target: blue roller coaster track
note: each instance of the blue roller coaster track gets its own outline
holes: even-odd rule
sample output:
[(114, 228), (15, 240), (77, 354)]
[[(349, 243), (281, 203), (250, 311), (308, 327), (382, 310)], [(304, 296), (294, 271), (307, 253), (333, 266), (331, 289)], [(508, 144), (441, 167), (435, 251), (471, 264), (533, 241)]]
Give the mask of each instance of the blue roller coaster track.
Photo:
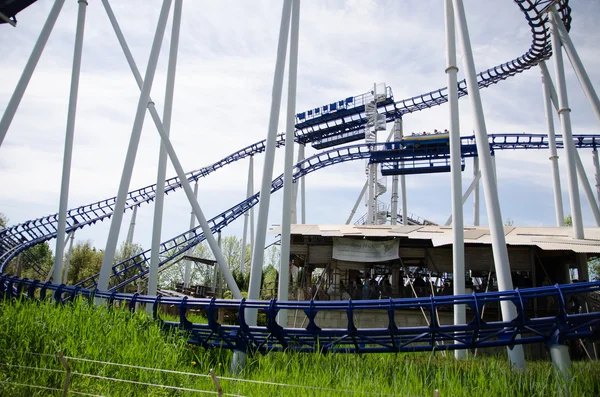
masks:
[[(166, 326), (182, 328), (190, 332), (192, 342), (204, 346), (265, 352), (275, 350), (356, 352), (385, 352), (466, 349), (540, 342), (561, 343), (568, 339), (585, 338), (597, 339), (600, 335), (600, 312), (582, 313), (570, 311), (568, 303), (571, 296), (585, 296), (600, 290), (600, 282), (587, 283), (480, 294), (407, 299), (390, 299), (358, 301), (294, 302), (201, 299), (158, 297), (119, 293), (120, 289), (148, 272), (149, 250), (113, 266), (110, 291), (96, 291), (97, 274), (72, 287), (24, 279), (4, 274), (0, 274), (0, 294), (6, 298), (26, 297), (44, 299), (50, 294), (59, 302), (70, 301), (77, 296), (106, 298), (110, 303), (119, 301), (133, 309), (138, 302), (153, 305), (154, 315), (158, 319), (160, 305), (173, 305), (179, 309), (179, 322), (164, 322)], [(311, 143), (318, 149), (362, 139), (366, 127), (365, 102), (372, 100), (372, 92), (355, 97), (350, 97), (297, 115), (295, 141), (304, 144)], [(401, 141), (378, 144), (359, 144), (336, 148), (317, 154), (297, 164), (294, 170), (294, 180), (325, 167), (343, 162), (361, 159), (382, 163), (382, 169), (391, 169), (401, 160), (408, 169), (419, 169), (419, 161), (447, 160), (448, 154), (445, 145), (409, 147)], [(525, 17), (532, 33), (532, 43), (526, 54), (478, 74), (478, 85), (484, 88), (529, 69), (551, 56), (550, 39), (544, 10), (556, 2), (549, 0), (514, 0)], [(0, 233), (0, 267), (2, 271), (15, 256), (31, 247), (56, 237), (58, 215), (53, 214), (4, 229)], [(447, 101), (446, 87), (396, 102), (389, 87), (383, 99), (377, 103), (378, 112), (391, 122), (407, 114), (440, 105)], [(68, 211), (67, 233), (112, 217), (116, 198), (111, 198)], [(544, 149), (549, 146), (545, 135), (518, 134), (489, 135), (490, 150), (517, 149)], [(190, 248), (204, 240), (204, 236), (197, 227), (162, 243), (160, 247), (161, 266), (179, 257)], [(238, 151), (211, 165), (188, 173), (188, 181), (195, 181), (235, 161), (264, 152), (265, 140)], [(221, 230), (259, 202), (259, 192), (211, 219), (209, 224), (213, 233)], [(510, 321), (485, 322), (481, 319), (484, 304), (510, 301), (517, 307), (518, 316)], [(356, 328), (353, 314), (363, 310), (384, 310), (388, 317), (388, 326), (383, 328)], [(454, 304), (465, 304), (469, 309), (469, 323), (462, 325), (441, 325), (434, 314), (440, 309), (452, 310)], [(420, 308), (429, 315), (429, 325), (418, 327), (398, 327), (395, 320), (396, 310)], [(559, 304), (557, 312), (547, 317), (531, 317), (527, 306), (533, 299), (553, 296)], [(315, 321), (317, 313), (325, 311), (344, 311), (347, 315), (347, 326), (339, 329), (321, 329)], [(281, 309), (296, 310), (307, 316), (308, 326), (300, 328), (281, 328), (276, 321), (277, 314)], [(129, 192), (125, 210), (153, 201), (157, 186), (152, 185)], [(248, 326), (244, 316), (249, 307), (265, 312), (267, 320), (266, 327)], [(214, 317), (219, 308), (236, 310), (239, 317), (237, 325), (221, 325)], [(600, 136), (581, 135), (573, 137), (578, 148), (595, 148)], [(193, 324), (185, 317), (189, 310), (204, 310), (209, 324)], [(462, 157), (477, 156), (473, 137), (462, 137)], [(560, 15), (566, 27), (570, 29), (571, 17), (567, 0), (557, 2)], [(177, 178), (167, 180), (165, 192), (169, 194), (182, 186)], [(281, 175), (271, 183), (271, 194), (283, 187), (283, 179)], [(464, 80), (458, 83), (460, 97), (469, 94)], [(278, 136), (277, 147), (285, 145), (283, 137)], [(563, 144), (559, 136), (558, 147)]]

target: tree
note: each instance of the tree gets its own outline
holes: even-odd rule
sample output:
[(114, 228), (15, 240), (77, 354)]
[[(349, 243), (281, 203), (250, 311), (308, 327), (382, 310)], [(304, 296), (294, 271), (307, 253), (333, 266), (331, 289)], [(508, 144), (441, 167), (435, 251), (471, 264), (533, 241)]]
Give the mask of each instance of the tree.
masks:
[(0, 211), (0, 230), (7, 227), (8, 223), (9, 222), (7, 217), (2, 213)]
[(15, 274), (19, 275), (24, 278), (44, 280), (51, 270), (53, 266), (54, 259), (52, 251), (47, 242), (36, 245), (27, 249), (18, 255), (9, 265), (15, 269)]
[[(184, 260), (170, 266), (168, 263), (164, 265), (165, 269), (159, 272), (158, 282), (159, 288), (175, 289), (176, 284), (184, 281), (186, 263)], [(197, 263), (192, 263), (190, 281), (191, 285), (212, 285), (214, 267)], [(188, 253), (189, 256), (211, 260), (215, 258), (205, 241), (193, 247)], [(164, 256), (170, 256), (174, 253), (168, 253)]]
[(100, 272), (104, 253), (102, 250), (96, 250), (96, 248), (92, 246), (90, 241), (77, 241), (74, 245), (71, 253), (71, 257), (67, 277), (67, 284), (72, 285)]
[(504, 223), (504, 226), (512, 226), (514, 225), (514, 221), (509, 217), (507, 217)]

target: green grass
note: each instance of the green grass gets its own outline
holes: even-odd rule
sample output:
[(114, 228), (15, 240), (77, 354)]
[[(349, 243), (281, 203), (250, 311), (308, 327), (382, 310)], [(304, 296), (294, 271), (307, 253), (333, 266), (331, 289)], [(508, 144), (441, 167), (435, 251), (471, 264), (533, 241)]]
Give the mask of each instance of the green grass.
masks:
[[(435, 354), (376, 354), (368, 355), (274, 353), (249, 357), (248, 364), (237, 380), (221, 379), (224, 392), (248, 396), (357, 396), (366, 395), (432, 396), (435, 389), (440, 389), (440, 396), (557, 396), (560, 383), (549, 362), (529, 362), (525, 373), (515, 373), (510, 370), (506, 356), (473, 358), (461, 361)], [(67, 356), (202, 374), (207, 374), (212, 367), (220, 377), (234, 377), (228, 370), (232, 356), (231, 352), (222, 350), (207, 351), (201, 348), (187, 345), (185, 335), (177, 332), (167, 332), (144, 314), (90, 306), (82, 300), (70, 306), (60, 306), (50, 302), (33, 303), (27, 302), (0, 303), (0, 363), (31, 367), (27, 369), (0, 365), (0, 382), (31, 384), (63, 389), (64, 373), (43, 371), (49, 369), (63, 370), (55, 354), (59, 349)], [(70, 360), (71, 370), (81, 373), (151, 383), (214, 391), (212, 382), (205, 378)], [(73, 374), (71, 390), (109, 396), (183, 396), (200, 394), (91, 378)], [(574, 376), (567, 386), (572, 396), (600, 396), (600, 362), (574, 362)], [(0, 396), (62, 396), (61, 392), (54, 392), (0, 383)], [(274, 385), (242, 382), (241, 379), (300, 385), (328, 390), (283, 387)], [(46, 354), (50, 356), (35, 355), (30, 353)]]

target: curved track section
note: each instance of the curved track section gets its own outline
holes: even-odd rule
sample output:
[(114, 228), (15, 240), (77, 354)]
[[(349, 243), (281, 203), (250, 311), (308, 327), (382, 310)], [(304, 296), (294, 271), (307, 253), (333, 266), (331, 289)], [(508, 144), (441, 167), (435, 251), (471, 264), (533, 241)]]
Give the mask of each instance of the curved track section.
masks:
[[(516, 59), (480, 72), (477, 76), (479, 88), (485, 88), (531, 68), (537, 65), (540, 61), (548, 59), (552, 55), (549, 30), (545, 25), (546, 17), (542, 15), (542, 11), (555, 2), (548, 0), (514, 0), (523, 13), (532, 32), (532, 45), (526, 53)], [(401, 115), (407, 114), (437, 106), (447, 102), (447, 86), (431, 92), (396, 102), (397, 109)], [(570, 8), (567, 0), (558, 1), (559, 12), (567, 30), (570, 30), (571, 22)], [(458, 82), (458, 97), (468, 95), (466, 80)]]
[[(600, 335), (600, 312), (580, 313), (570, 305), (573, 295), (585, 300), (587, 296), (600, 290), (600, 282), (570, 284), (520, 290), (467, 295), (355, 301), (292, 301), (288, 302), (266, 301), (200, 299), (157, 297), (92, 290), (29, 280), (3, 275), (0, 279), (0, 296), (7, 298), (27, 297), (31, 299), (46, 299), (50, 295), (58, 302), (70, 302), (78, 295), (87, 298), (100, 297), (108, 299), (110, 305), (117, 301), (134, 311), (137, 303), (152, 305), (155, 318), (159, 318), (160, 305), (176, 306), (179, 313), (179, 321), (163, 323), (168, 327), (184, 329), (192, 336), (190, 342), (209, 348), (216, 347), (255, 352), (266, 352), (288, 350), (307, 352), (370, 353), (471, 349), (543, 342), (552, 344), (561, 343), (571, 339), (597, 339)], [(511, 321), (486, 322), (482, 320), (485, 305), (495, 305), (508, 301), (516, 306), (518, 315)], [(452, 310), (454, 304), (467, 305), (467, 323), (460, 325), (443, 325), (438, 322), (436, 313), (441, 310)], [(276, 316), (281, 309), (297, 311), (308, 319), (307, 325), (299, 328), (283, 328), (276, 323)], [(396, 321), (402, 314), (402, 310), (422, 309), (428, 319), (428, 326), (398, 327)], [(363, 311), (378, 312), (387, 318), (387, 326), (380, 328), (358, 328), (354, 320)], [(317, 313), (346, 312), (347, 327), (335, 329), (318, 327)], [(530, 305), (534, 299), (553, 297), (558, 303), (556, 310), (544, 317), (530, 317)], [(245, 320), (245, 309), (257, 309), (266, 314), (267, 326), (249, 326)], [(218, 309), (235, 311), (239, 317), (235, 325), (222, 325), (216, 319)], [(194, 324), (185, 317), (190, 310), (200, 310), (206, 314), (209, 324)]]
[[(298, 163), (294, 169), (293, 182), (308, 174), (326, 167), (345, 162), (363, 159), (367, 159), (379, 161), (378, 154), (384, 147), (395, 143), (382, 143), (378, 144), (356, 144), (334, 149), (317, 154)], [(111, 291), (116, 291), (149, 273), (150, 249), (114, 265), (111, 274)], [(198, 226), (160, 244), (159, 267), (176, 260), (191, 248), (205, 240), (202, 229)], [(547, 136), (540, 134), (497, 134), (489, 136), (490, 150), (543, 149), (548, 145)], [(260, 193), (258, 192), (252, 196), (228, 209), (208, 221), (213, 233), (218, 232), (241, 216), (252, 207), (258, 204)], [(580, 148), (596, 146), (596, 142), (600, 143), (600, 135), (575, 135), (574, 139), (576, 146)], [(75, 285), (87, 288), (95, 288), (99, 273), (80, 282)], [(271, 194), (283, 188), (283, 173), (271, 182)], [(474, 143), (474, 136), (461, 137), (463, 146), (470, 148)], [(559, 135), (556, 142), (558, 147), (563, 147), (562, 137)], [(410, 153), (414, 157), (420, 157), (421, 153)], [(411, 158), (408, 156), (403, 156), (404, 161)]]

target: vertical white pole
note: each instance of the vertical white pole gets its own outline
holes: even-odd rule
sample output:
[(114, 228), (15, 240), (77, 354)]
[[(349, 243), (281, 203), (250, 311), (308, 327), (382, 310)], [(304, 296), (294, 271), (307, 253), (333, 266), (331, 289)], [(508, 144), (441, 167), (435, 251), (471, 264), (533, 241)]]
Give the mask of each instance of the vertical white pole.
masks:
[(134, 206), (130, 223), (127, 236), (126, 238), (126, 242), (127, 246), (132, 244), (134, 234), (137, 215), (138, 205)]
[[(157, 293), (159, 257), (160, 249), (162, 225), (164, 202), (164, 196), (167, 160), (167, 155), (165, 146), (161, 143), (159, 152), (156, 190), (152, 236), (151, 245), (151, 256), (148, 281), (148, 295), (154, 296)], [(173, 97), (176, 71), (179, 37), (182, 9), (182, 0), (175, 0), (173, 16), (170, 48), (168, 66), (165, 98), (165, 102), (162, 121), (165, 135), (169, 137), (172, 117)], [(152, 314), (152, 305), (146, 305), (148, 314)]]
[[(250, 263), (252, 263), (253, 249), (254, 245), (255, 227), (254, 229), (255, 224), (254, 215), (254, 206), (250, 210)], [(254, 194), (254, 160), (251, 156), (249, 167), (249, 190)]]
[(375, 199), (375, 184), (373, 176), (375, 172), (373, 168), (374, 164), (368, 164), (368, 169), (367, 178), (368, 182), (367, 201), (367, 225), (375, 225), (374, 219), (376, 214), (374, 203)]
[(598, 157), (598, 152), (596, 148), (594, 148), (592, 152), (593, 156), (593, 161), (595, 172), (595, 186), (597, 191), (598, 203), (600, 206), (600, 165)]
[(63, 263), (68, 202), (72, 158), (74, 135), (76, 113), (80, 74), (85, 23), (87, 2), (86, 0), (78, 0), (78, 12), (71, 80), (70, 95), (68, 109), (64, 151), (58, 221), (57, 226), (57, 237), (55, 254), (53, 281), (59, 285), (63, 277)]
[[(453, 236), (453, 295), (465, 294), (464, 234), (463, 208), (462, 203), (461, 152), (457, 76), (458, 68), (456, 64), (456, 51), (454, 19), (452, 0), (445, 0), (446, 45), (448, 93), (450, 124), (450, 145), (452, 192), (452, 212), (453, 222), (452, 226)], [(466, 310), (465, 305), (454, 305), (454, 325), (466, 324)], [(464, 359), (466, 355), (466, 350), (455, 350), (456, 359)]]
[(565, 27), (556, 10), (552, 7), (549, 12), (551, 12), (561, 40), (571, 64), (583, 90), (598, 121), (600, 124), (600, 101), (597, 95), (572, 41)]
[(592, 190), (584, 168), (583, 164), (577, 151), (574, 151), (575, 157), (577, 172), (580, 182), (583, 188), (595, 221), (597, 226), (600, 227), (600, 210), (595, 200), (594, 195)]
[[(265, 160), (261, 184), (259, 210), (253, 254), (248, 295), (248, 299), (258, 299), (260, 292), (263, 261), (270, 200), (270, 193), (277, 134), (277, 130), (281, 100), (282, 89), (290, 21), (291, 0), (285, 0), (283, 5), (277, 53), (277, 58), (274, 76), (271, 107), (265, 155)], [(246, 317), (248, 325), (256, 325), (257, 310), (246, 310)]]
[[(290, 266), (289, 259), (290, 255), (291, 219), (291, 209), (293, 189), (293, 174), (295, 117), (296, 99), (297, 73), (300, 7), (300, 0), (293, 0), (292, 6), (290, 46), (287, 109), (287, 119), (285, 152), (283, 198), (281, 240), (280, 263), (278, 289), (278, 299), (282, 301), (287, 301), (289, 294), (289, 270)], [(287, 327), (287, 310), (281, 310), (278, 315), (278, 322), (280, 326)]]
[[(396, 226), (398, 215), (398, 192), (399, 184), (398, 186), (399, 179), (399, 175), (394, 175), (392, 179), (392, 194), (391, 217), (391, 224)], [(398, 119), (394, 128), (394, 141), (400, 141), (403, 137), (403, 123), (402, 119)], [(401, 175), (400, 178), (403, 182), (402, 183), (402, 201), (403, 209), (405, 208), (404, 203), (405, 203), (406, 195), (405, 175)], [(403, 220), (405, 217), (405, 211), (403, 211)]]
[[(404, 226), (408, 225), (407, 197), (406, 180), (406, 175), (402, 174), (400, 177), (400, 185), (402, 205), (402, 222)], [(400, 122), (400, 128), (399, 133), (400, 139), (403, 139), (403, 122)], [(400, 161), (400, 168), (404, 168), (404, 161)]]
[(133, 127), (116, 201), (110, 227), (97, 287), (100, 290), (107, 290), (119, 235), (119, 231), (121, 226), (126, 200), (142, 130), (146, 108), (147, 108), (153, 81), (170, 8), (171, 0), (164, 0), (161, 10), (157, 27), (151, 50), (147, 68), (140, 95)]
[[(244, 222), (242, 242), (240, 264), (240, 272), (243, 276), (245, 273), (245, 264), (246, 250), (247, 238), (248, 226), (250, 211), (247, 211), (244, 215)], [(247, 199), (253, 195), (251, 179), (253, 178), (252, 172), (252, 168), (253, 156), (250, 156), (250, 163), (248, 173), (247, 193), (246, 195)]]
[[(507, 250), (497, 189), (488, 142), (488, 137), (480, 94), (477, 79), (476, 72), (467, 25), (466, 16), (462, 0), (453, 0), (454, 12), (463, 54), (463, 62), (471, 106), (475, 117), (475, 126), (476, 142), (479, 155), (487, 213), (490, 227), (494, 261), (498, 280), (499, 291), (512, 290), (513, 288)], [(517, 345), (507, 351), (513, 367), (521, 370), (525, 369), (524, 351), (522, 345)], [(510, 302), (503, 301), (501, 305), (503, 320), (508, 321), (517, 317), (516, 307)]]
[[(301, 177), (300, 179), (301, 201), (301, 222), (302, 224), (306, 224), (306, 192), (305, 177)], [(300, 144), (301, 154), (301, 159), (300, 156), (298, 161), (303, 160), (304, 160), (305, 156), (305, 146), (303, 143), (301, 146)]]
[(570, 203), (573, 226), (573, 237), (577, 239), (584, 239), (584, 233), (579, 192), (577, 183), (576, 156), (574, 143), (572, 135), (570, 113), (566, 88), (566, 82), (563, 61), (562, 50), (556, 21), (554, 20), (555, 14), (551, 14), (551, 23), (552, 47), (556, 76), (558, 99), (558, 112), (562, 131), (567, 163), (567, 177), (569, 188)]
[(75, 230), (73, 230), (70, 235), (69, 247), (66, 259), (65, 261), (65, 265), (63, 277), (63, 283), (67, 285), (68, 279), (68, 275), (70, 264), (72, 253), (72, 252), (74, 241)]
[(473, 159), (473, 173), (475, 184), (473, 194), (473, 226), (480, 226), (480, 196), (479, 192), (480, 182), (480, 177), (481, 173), (479, 168), (479, 156), (475, 156)]
[(550, 160), (552, 164), (553, 183), (556, 220), (557, 226), (564, 226), (564, 218), (562, 196), (559, 171), (558, 158), (552, 108), (552, 103), (550, 95), (550, 89), (548, 85), (552, 82), (547, 82), (543, 67), (541, 67), (542, 73), (542, 82), (544, 101), (546, 121), (548, 133), (550, 156)]
[(561, 344), (552, 344), (549, 349), (551, 354), (551, 358), (555, 371), (565, 380), (571, 378), (572, 372), (572, 365), (570, 357), (569, 352), (568, 346)]
[(8, 103), (0, 122), (0, 146), (1, 146), (16, 112), (22, 98), (47, 42), (50, 34), (59, 15), (65, 0), (55, 0), (54, 4), (51, 9), (29, 58), (23, 70), (22, 74)]
[[(191, 285), (191, 275), (192, 261), (186, 261), (184, 277), (184, 287), (187, 288)], [(190, 225), (189, 230), (192, 230), (195, 226), (195, 222), (196, 220), (193, 208), (190, 213)], [(194, 195), (197, 200), (199, 184), (196, 180), (194, 187)], [(188, 236), (190, 240), (193, 238), (194, 234), (193, 232), (190, 232)], [(188, 249), (188, 255), (192, 254), (191, 253), (192, 249)]]
[[(298, 212), (297, 208), (298, 198), (298, 192), (299, 186), (304, 177), (300, 177), (294, 184), (293, 188), (292, 207), (292, 222), (296, 225), (298, 222)], [(304, 160), (304, 153), (305, 145), (300, 143), (298, 146), (297, 161), (298, 163)]]

